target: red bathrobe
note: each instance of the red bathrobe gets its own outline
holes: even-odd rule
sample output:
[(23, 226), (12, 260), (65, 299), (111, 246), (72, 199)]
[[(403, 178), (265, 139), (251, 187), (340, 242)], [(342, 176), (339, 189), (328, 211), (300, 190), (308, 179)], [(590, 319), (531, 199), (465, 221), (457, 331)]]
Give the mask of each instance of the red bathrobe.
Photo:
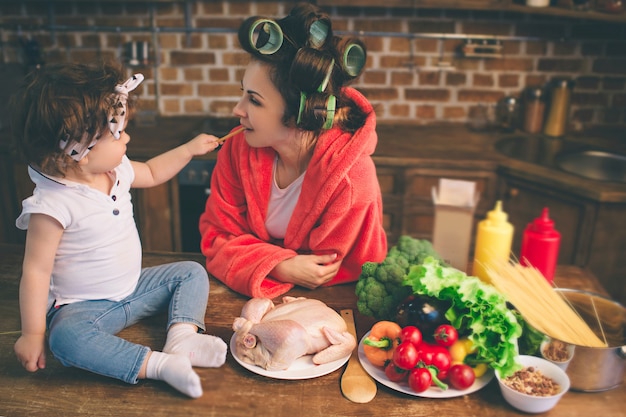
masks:
[(371, 158), (377, 143), (375, 112), (368, 100), (353, 88), (345, 88), (343, 92), (369, 115), (364, 126), (353, 134), (346, 133), (335, 127), (322, 133), (317, 142), (303, 181), (301, 193), (286, 231), (284, 240), (276, 241), (268, 235), (265, 224), (271, 188), (273, 167), (276, 154), (272, 148), (252, 148), (246, 143), (243, 133), (231, 138), (217, 154), (217, 164), (212, 175), (211, 188), (205, 211), (200, 217), (201, 251), (207, 257), (206, 270), (233, 290), (248, 296), (274, 298), (290, 290), (294, 285), (273, 279), (269, 274), (277, 264), (298, 254), (323, 254), (336, 253), (342, 264), (337, 274), (327, 285), (339, 284), (357, 280), (365, 261), (381, 262), (387, 254), (387, 242), (382, 223), (382, 198), (374, 164)]

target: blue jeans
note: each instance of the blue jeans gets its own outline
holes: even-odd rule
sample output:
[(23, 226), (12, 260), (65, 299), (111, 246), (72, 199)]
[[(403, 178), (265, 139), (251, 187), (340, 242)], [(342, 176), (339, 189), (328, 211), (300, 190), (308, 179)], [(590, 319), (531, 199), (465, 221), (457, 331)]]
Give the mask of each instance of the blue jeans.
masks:
[(204, 320), (208, 300), (209, 282), (205, 268), (197, 262), (183, 261), (143, 269), (136, 290), (122, 301), (94, 300), (78, 302), (51, 308), (47, 317), (50, 350), (63, 365), (75, 367), (134, 384), (138, 382), (138, 374), (151, 348), (127, 341), (115, 335), (125, 328), (168, 308), (167, 328), (176, 323), (190, 323), (205, 331)]

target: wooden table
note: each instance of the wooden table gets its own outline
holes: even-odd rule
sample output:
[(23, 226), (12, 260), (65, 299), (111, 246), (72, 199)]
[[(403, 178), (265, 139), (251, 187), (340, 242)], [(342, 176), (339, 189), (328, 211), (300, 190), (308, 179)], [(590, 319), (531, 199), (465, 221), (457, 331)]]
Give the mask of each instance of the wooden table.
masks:
[[(240, 366), (229, 353), (226, 364), (218, 369), (197, 369), (204, 387), (204, 396), (195, 400), (189, 399), (162, 382), (145, 380), (134, 386), (76, 369), (65, 368), (49, 354), (47, 368), (32, 374), (25, 371), (17, 361), (13, 352), (13, 345), (18, 336), (19, 325), (18, 290), (22, 258), (22, 247), (0, 244), (0, 416), (12, 417), (27, 416), (143, 416), (247, 416), (376, 416), (495, 417), (525, 415), (513, 409), (503, 400), (495, 379), (484, 388), (474, 394), (448, 399), (433, 399), (416, 397), (400, 393), (379, 384), (377, 396), (368, 404), (355, 404), (343, 397), (339, 387), (343, 367), (327, 375), (307, 380), (278, 380), (257, 375)], [(615, 389), (599, 393), (568, 392), (554, 410), (546, 414), (551, 416), (588, 417), (595, 415), (611, 417), (626, 416), (626, 383)], [(233, 292), (212, 278), (211, 289), (206, 317), (208, 332), (229, 341), (232, 334), (231, 325), (247, 298)], [(321, 299), (336, 310), (351, 308), (355, 311), (358, 338), (369, 330), (373, 320), (359, 314), (355, 307), (354, 284), (310, 291), (301, 289), (293, 290), (290, 295)], [(138, 324), (124, 331), (124, 337), (160, 350), (164, 342), (165, 314)], [(558, 267), (556, 282), (559, 286), (603, 292), (596, 279), (577, 267)], [(143, 261), (146, 266), (187, 259), (203, 262), (203, 257), (193, 254), (147, 253)]]

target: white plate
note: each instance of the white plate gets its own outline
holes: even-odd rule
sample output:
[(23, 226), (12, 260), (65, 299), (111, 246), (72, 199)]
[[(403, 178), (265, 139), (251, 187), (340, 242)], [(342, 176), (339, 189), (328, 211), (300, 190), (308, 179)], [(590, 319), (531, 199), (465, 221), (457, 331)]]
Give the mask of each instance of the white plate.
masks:
[(254, 373), (271, 378), (292, 380), (307, 379), (323, 376), (336, 370), (345, 364), (350, 359), (350, 354), (340, 359), (325, 364), (317, 365), (312, 362), (312, 355), (308, 355), (301, 357), (294, 361), (288, 369), (281, 371), (269, 371), (256, 365), (245, 362), (236, 355), (235, 350), (235, 333), (230, 340), (230, 348), (232, 355), (240, 365)]
[(358, 347), (358, 357), (363, 367), (367, 373), (380, 383), (390, 388), (410, 395), (431, 398), (450, 398), (470, 394), (479, 390), (488, 384), (494, 376), (494, 372), (491, 368), (483, 375), (475, 380), (472, 386), (464, 390), (460, 390), (450, 387), (445, 391), (437, 387), (431, 387), (426, 391), (418, 393), (412, 390), (406, 382), (398, 383), (389, 380), (385, 374), (384, 370), (371, 364), (365, 355), (363, 348), (363, 339), (369, 335), (369, 331), (361, 340)]

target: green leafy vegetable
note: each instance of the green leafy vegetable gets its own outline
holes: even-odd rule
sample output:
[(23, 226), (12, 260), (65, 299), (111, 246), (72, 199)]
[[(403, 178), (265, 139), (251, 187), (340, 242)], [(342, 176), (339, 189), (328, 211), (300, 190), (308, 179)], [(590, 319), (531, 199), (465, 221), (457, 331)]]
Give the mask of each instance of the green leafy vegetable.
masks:
[(429, 257), (440, 259), (438, 255), (434, 250), (430, 241), (413, 238), (407, 235), (401, 235), (398, 240), (397, 244), (389, 250), (386, 258), (382, 263), (368, 262), (363, 264), (362, 271), (356, 286), (357, 306), (360, 313), (381, 320), (391, 320), (395, 317), (397, 306), (411, 293), (411, 289), (402, 283), (412, 265), (420, 264), (423, 260)]
[(461, 331), (470, 330), (469, 338), (477, 348), (477, 360), (488, 364), (504, 377), (509, 375), (522, 367), (514, 360), (518, 354), (517, 340), (522, 333), (522, 327), (513, 312), (507, 308), (506, 300), (494, 287), (483, 282), (479, 278), (469, 276), (454, 268), (443, 265), (435, 258), (428, 257), (419, 265), (413, 265), (402, 284), (411, 286), (414, 293), (427, 295), (451, 302), (451, 306), (446, 312), (446, 317), (452, 325)]
[(522, 326), (523, 330), (522, 334), (518, 340), (518, 348), (521, 355), (540, 355), (540, 346), (545, 336), (540, 332), (531, 326), (521, 315), (517, 310), (513, 310), (518, 321)]

